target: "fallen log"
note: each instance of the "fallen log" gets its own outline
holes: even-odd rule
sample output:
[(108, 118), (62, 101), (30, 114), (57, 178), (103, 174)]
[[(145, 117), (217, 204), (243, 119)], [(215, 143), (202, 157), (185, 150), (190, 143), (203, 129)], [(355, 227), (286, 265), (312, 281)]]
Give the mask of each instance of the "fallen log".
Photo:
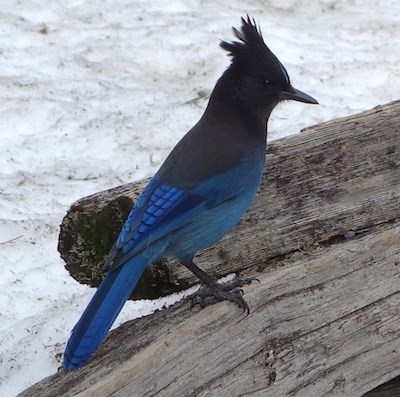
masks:
[(94, 358), (84, 368), (68, 373), (63, 370), (39, 383), (23, 393), (21, 397), (105, 396), (121, 397), (163, 396), (167, 397), (188, 396), (219, 396), (223, 397), (248, 396), (282, 396), (310, 397), (361, 396), (382, 382), (400, 374), (399, 347), (400, 343), (400, 224), (375, 227), (366, 236), (327, 247), (321, 247), (314, 252), (285, 259), (276, 270), (259, 275), (260, 282), (245, 288), (245, 298), (252, 309), (248, 317), (232, 304), (225, 302), (200, 310), (189, 310), (189, 303), (181, 303), (147, 317), (131, 321), (112, 332)]
[[(265, 261), (272, 258), (279, 258), (297, 249), (305, 249), (321, 242), (343, 237), (347, 232), (361, 232), (371, 226), (400, 217), (399, 195), (400, 167), (399, 149), (400, 135), (400, 102), (395, 102), (354, 116), (335, 120), (306, 129), (300, 134), (272, 142), (268, 145), (267, 168), (259, 193), (247, 214), (235, 229), (214, 246), (200, 253), (196, 259), (198, 264), (209, 274), (218, 277), (249, 268), (262, 268)], [(122, 186), (84, 198), (73, 204), (62, 222), (59, 240), (59, 250), (66, 263), (66, 267), (77, 280), (97, 286), (102, 276), (101, 265), (116, 237), (132, 205), (147, 181), (141, 181)], [(197, 282), (196, 278), (182, 266), (175, 262), (163, 260), (157, 262), (146, 271), (135, 291), (134, 298), (154, 298), (185, 289)]]
[[(269, 151), (268, 171), (259, 196), (245, 219), (219, 246), (205, 251), (197, 258), (203, 268), (218, 275), (235, 271), (256, 274), (260, 281), (244, 288), (251, 311), (247, 317), (231, 303), (223, 302), (204, 309), (189, 310), (189, 303), (185, 301), (146, 317), (128, 322), (112, 332), (90, 362), (74, 372), (61, 371), (26, 390), (20, 397), (73, 396), (166, 396), (225, 396), (334, 397), (363, 396), (384, 397), (385, 387), (371, 389), (400, 375), (399, 347), (400, 343), (400, 138), (400, 101), (361, 114), (312, 127), (295, 136), (273, 142)], [(175, 280), (192, 280), (175, 263), (168, 263)], [(396, 382), (388, 384), (393, 396), (397, 394)], [(115, 191), (106, 194), (115, 198)]]

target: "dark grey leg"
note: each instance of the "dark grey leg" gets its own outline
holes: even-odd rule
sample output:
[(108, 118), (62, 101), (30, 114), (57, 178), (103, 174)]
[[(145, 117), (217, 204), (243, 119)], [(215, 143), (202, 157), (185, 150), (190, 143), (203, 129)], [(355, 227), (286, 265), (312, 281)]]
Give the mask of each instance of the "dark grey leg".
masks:
[(252, 277), (244, 279), (235, 279), (224, 284), (219, 284), (198, 267), (194, 263), (192, 259), (181, 262), (183, 265), (196, 275), (199, 279), (207, 288), (208, 292), (201, 290), (194, 294), (192, 301), (192, 305), (199, 304), (202, 308), (224, 300), (231, 301), (248, 313), (250, 312), (249, 306), (243, 298), (243, 290), (239, 288), (246, 285), (248, 285), (253, 281), (257, 280), (256, 278)]

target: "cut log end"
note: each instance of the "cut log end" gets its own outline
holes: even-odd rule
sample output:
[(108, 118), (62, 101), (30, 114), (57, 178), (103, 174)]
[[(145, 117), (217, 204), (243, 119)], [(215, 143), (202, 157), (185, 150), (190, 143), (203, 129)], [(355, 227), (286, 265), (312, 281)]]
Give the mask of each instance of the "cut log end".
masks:
[(100, 207), (94, 208), (91, 212), (87, 212), (85, 206), (79, 203), (73, 205), (64, 218), (61, 224), (58, 247), (61, 256), (66, 263), (66, 268), (74, 279), (82, 283), (88, 284), (92, 286), (98, 286), (103, 276), (102, 265), (106, 256), (117, 238), (120, 230), (132, 206), (133, 202), (130, 197), (121, 196), (111, 200)]
[[(135, 198), (124, 195), (128, 185), (96, 194), (80, 200), (72, 206), (62, 221), (59, 237), (58, 249), (67, 269), (72, 277), (81, 283), (95, 287), (99, 285), (105, 273), (102, 267), (104, 260), (115, 241), (134, 203), (135, 199), (140, 193), (143, 181), (132, 189), (131, 193)], [(155, 299), (172, 293), (190, 286), (188, 282), (184, 280), (180, 281), (175, 278), (171, 278), (168, 262), (165, 258), (161, 258), (146, 269), (137, 286), (129, 299)], [(121, 191), (121, 195), (115, 193)]]

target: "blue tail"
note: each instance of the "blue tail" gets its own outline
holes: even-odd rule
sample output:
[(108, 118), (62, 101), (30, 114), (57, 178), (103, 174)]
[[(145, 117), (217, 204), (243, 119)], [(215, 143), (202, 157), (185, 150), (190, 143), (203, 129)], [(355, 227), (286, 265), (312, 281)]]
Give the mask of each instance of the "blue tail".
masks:
[(152, 261), (142, 255), (138, 255), (127, 262), (123, 265), (108, 273), (101, 283), (92, 299), (74, 328), (68, 341), (64, 355), (63, 363), (63, 367), (70, 371), (84, 365), (104, 339), (117, 316), (139, 280), (146, 267)]

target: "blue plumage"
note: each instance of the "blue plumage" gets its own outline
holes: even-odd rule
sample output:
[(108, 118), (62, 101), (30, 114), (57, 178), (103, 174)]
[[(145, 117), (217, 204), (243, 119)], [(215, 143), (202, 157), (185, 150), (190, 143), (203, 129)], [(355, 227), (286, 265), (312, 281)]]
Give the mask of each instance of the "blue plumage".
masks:
[(249, 309), (237, 287), (246, 284), (247, 280), (238, 280), (228, 288), (216, 283), (193, 263), (193, 257), (198, 251), (215, 243), (236, 224), (250, 205), (260, 183), (264, 169), (267, 126), (269, 115), (278, 102), (284, 99), (291, 99), (309, 103), (317, 103), (314, 99), (291, 86), (289, 77), (284, 67), (266, 45), (254, 21), (242, 19), (242, 31), (233, 30), (240, 41), (231, 43), (222, 42), (221, 46), (232, 55), (232, 63), (217, 83), (203, 117), (179, 142), (137, 200), (105, 262), (108, 272), (73, 330), (65, 351), (63, 364), (64, 368), (71, 370), (83, 365), (100, 345), (147, 266), (162, 255), (174, 257), (195, 274), (209, 289), (213, 297), (208, 303), (229, 299), (243, 309)]
[(68, 370), (72, 370), (77, 368), (85, 363), (99, 346), (106, 335), (141, 276), (150, 261), (154, 261), (158, 256), (158, 251), (163, 248), (158, 246), (153, 246), (147, 256), (139, 255), (131, 259), (121, 266), (109, 272), (101, 283), (92, 299), (73, 330), (64, 353), (63, 362), (63, 367)]

